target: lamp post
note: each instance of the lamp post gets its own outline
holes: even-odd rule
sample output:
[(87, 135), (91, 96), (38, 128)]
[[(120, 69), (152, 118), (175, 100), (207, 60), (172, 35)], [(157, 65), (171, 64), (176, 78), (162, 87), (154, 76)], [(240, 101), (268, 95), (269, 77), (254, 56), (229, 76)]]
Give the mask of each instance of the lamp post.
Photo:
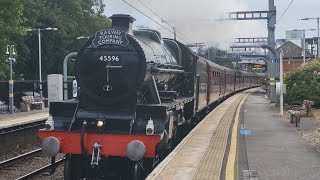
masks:
[(319, 39), (320, 41), (320, 31), (319, 33), (320, 25), (320, 17), (315, 17), (317, 18), (304, 18), (299, 20), (317, 20), (317, 35), (318, 33), (317, 40), (318, 38), (317, 43), (317, 55), (319, 59), (320, 57), (320, 51), (319, 50), (320, 44)]
[(14, 102), (13, 85), (13, 71), (12, 66), (15, 61), (16, 63), (16, 59), (13, 57), (17, 54), (15, 52), (14, 45), (7, 45), (6, 55), (8, 56), (7, 62), (9, 63), (10, 67), (10, 71), (9, 88), (9, 101), (10, 113), (13, 114), (14, 110)]
[(41, 61), (41, 31), (55, 31), (59, 29), (55, 28), (47, 27), (49, 28), (40, 29), (42, 28), (34, 29), (29, 29), (26, 31), (37, 31), (38, 35), (39, 52), (39, 81), (40, 95), (41, 101), (43, 97), (42, 84), (42, 75), (41, 71), (42, 67), (40, 66), (42, 66)]
[(280, 80), (280, 115), (282, 116), (284, 115), (283, 110), (283, 51), (281, 48), (280, 53), (280, 78), (279, 76)]
[(303, 29), (301, 30), (292, 30), (295, 31), (302, 31), (303, 33), (303, 46), (302, 44), (303, 50), (303, 63), (305, 63), (305, 61), (306, 57), (305, 59), (306, 51), (306, 43), (305, 32), (308, 31), (314, 31), (317, 29)]

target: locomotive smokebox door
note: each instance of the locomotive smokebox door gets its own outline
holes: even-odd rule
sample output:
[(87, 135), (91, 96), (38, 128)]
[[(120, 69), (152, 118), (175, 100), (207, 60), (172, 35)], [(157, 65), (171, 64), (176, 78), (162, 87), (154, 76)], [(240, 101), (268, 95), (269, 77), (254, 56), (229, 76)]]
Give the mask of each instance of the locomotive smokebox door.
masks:
[(81, 88), (80, 96), (88, 102), (81, 103), (81, 105), (90, 103), (104, 105), (119, 104), (119, 106), (131, 106), (135, 104), (137, 99), (137, 90), (143, 81), (146, 73), (146, 58), (142, 48), (132, 35), (132, 23), (135, 19), (128, 15), (115, 15), (111, 17), (112, 21), (112, 29), (103, 30), (96, 33), (94, 38), (83, 47), (78, 54), (78, 61), (76, 62), (78, 83)]

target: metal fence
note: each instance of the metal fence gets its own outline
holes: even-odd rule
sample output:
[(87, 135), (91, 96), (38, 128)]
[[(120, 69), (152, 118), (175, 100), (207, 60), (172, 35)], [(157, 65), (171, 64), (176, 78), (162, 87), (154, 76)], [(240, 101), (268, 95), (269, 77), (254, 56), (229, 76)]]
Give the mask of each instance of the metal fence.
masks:
[[(23, 93), (27, 93), (33, 96), (36, 96), (40, 91), (39, 81), (37, 80), (15, 80), (14, 83), (14, 105), (16, 109), (19, 109), (21, 100), (21, 98), (23, 95)], [(9, 108), (8, 109), (9, 99), (9, 92), (8, 81), (0, 81), (0, 113), (7, 112)], [(43, 92), (43, 96), (48, 98), (47, 81), (43, 81), (42, 84)], [(72, 80), (68, 80), (68, 96), (72, 98)]]
[(0, 101), (0, 113), (5, 113), (9, 111), (9, 105), (7, 104), (5, 104), (5, 102)]
[[(39, 93), (39, 81), (33, 80), (18, 80), (14, 81), (14, 106), (19, 107), (21, 100), (22, 93), (27, 93), (35, 96), (35, 94)], [(0, 101), (3, 103), (0, 103), (0, 111), (4, 111), (7, 110), (7, 107), (9, 103), (9, 92), (8, 81), (0, 81)], [(47, 82), (45, 81), (42, 82), (43, 88), (43, 93), (44, 97), (47, 97)]]

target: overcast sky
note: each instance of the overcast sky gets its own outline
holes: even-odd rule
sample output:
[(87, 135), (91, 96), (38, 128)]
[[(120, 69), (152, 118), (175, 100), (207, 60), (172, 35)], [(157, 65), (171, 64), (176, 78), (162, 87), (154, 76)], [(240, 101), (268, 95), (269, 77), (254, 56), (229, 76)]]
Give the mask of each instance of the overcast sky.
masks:
[[(211, 43), (220, 42), (220, 45), (231, 41), (236, 37), (256, 37), (267, 36), (267, 31), (266, 20), (245, 22), (234, 22), (214, 22), (214, 20), (220, 17), (227, 12), (233, 11), (250, 10), (268, 10), (268, 0), (140, 0), (164, 19), (177, 27), (177, 31), (192, 41)], [(320, 16), (320, 0), (294, 0), (291, 6), (276, 26), (276, 39), (285, 38), (285, 30), (317, 28), (316, 20), (302, 21), (296, 19), (307, 17), (315, 17)], [(136, 18), (135, 26), (139, 25), (159, 29), (164, 36), (172, 36), (171, 33), (150, 20), (142, 14), (138, 12), (121, 0), (105, 0), (106, 6), (106, 15), (110, 16), (111, 14), (120, 13), (130, 14)], [(274, 0), (277, 7), (277, 19), (279, 19), (292, 0)], [(161, 21), (137, 0), (125, 0), (143, 12), (159, 22)], [(307, 37), (317, 36), (316, 31), (307, 33)]]
[[(286, 13), (279, 22), (276, 26), (277, 30), (276, 38), (285, 38), (285, 30), (300, 29), (313, 29), (317, 28), (316, 20), (302, 21), (297, 21), (297, 19), (308, 17), (315, 17), (320, 16), (320, 0), (294, 0), (292, 4)], [(242, 4), (246, 4), (247, 8), (251, 10), (263, 10), (268, 8), (268, 0), (238, 0), (238, 2)], [(277, 7), (277, 19), (279, 19), (292, 0), (275, 0), (275, 4)], [(317, 36), (316, 30), (307, 34), (307, 36)]]

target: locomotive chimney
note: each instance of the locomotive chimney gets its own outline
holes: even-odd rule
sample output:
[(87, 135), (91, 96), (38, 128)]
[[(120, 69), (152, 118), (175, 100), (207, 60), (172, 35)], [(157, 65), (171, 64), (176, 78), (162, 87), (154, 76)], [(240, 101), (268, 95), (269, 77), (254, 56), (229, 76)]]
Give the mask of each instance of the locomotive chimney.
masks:
[(112, 28), (114, 29), (123, 31), (128, 33), (129, 34), (133, 34), (132, 27), (132, 25), (135, 20), (132, 16), (124, 14), (115, 14), (110, 17), (110, 18), (112, 21)]

